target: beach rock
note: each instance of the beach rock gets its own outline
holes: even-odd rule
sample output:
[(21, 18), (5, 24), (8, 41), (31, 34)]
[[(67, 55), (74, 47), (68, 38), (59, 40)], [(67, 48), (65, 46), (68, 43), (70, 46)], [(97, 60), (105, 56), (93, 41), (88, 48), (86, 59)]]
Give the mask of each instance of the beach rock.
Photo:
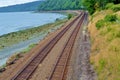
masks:
[(7, 66), (14, 64), (16, 60), (18, 60), (21, 56), (22, 58), (22, 54), (20, 53), (16, 54), (14, 54), (10, 57), (9, 58), (6, 63)]
[(7, 69), (5, 68), (1, 68), (0, 71), (1, 74), (3, 72)]

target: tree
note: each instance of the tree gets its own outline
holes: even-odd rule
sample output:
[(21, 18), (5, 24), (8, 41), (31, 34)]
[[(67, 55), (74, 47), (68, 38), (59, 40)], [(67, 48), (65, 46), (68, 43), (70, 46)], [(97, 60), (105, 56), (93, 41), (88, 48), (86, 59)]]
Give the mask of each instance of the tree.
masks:
[(120, 3), (120, 0), (82, 0), (82, 2), (83, 4), (90, 13), (91, 14), (93, 14), (95, 10), (99, 8), (100, 9), (105, 9), (106, 4), (108, 3), (112, 3), (116, 4)]
[(45, 1), (39, 6), (38, 11), (47, 10), (70, 10), (68, 9), (72, 10), (77, 9), (81, 9), (81, 0), (47, 0)]
[(82, 2), (85, 7), (90, 13), (90, 14), (94, 13), (95, 9), (95, 7), (94, 7), (96, 3), (96, 1), (94, 0), (82, 0)]

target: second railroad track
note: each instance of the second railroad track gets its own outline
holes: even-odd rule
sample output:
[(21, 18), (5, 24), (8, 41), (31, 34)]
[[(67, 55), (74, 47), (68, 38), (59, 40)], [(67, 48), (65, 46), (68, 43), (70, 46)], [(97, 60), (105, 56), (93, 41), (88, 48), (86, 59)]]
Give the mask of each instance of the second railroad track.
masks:
[[(66, 44), (64, 49), (61, 54), (59, 59), (57, 61), (55, 66), (54, 67), (53, 71), (50, 76), (49, 80), (63, 80), (66, 67), (67, 64), (69, 59), (70, 54), (68, 53), (70, 53), (74, 43), (76, 37), (82, 23), (85, 15), (83, 14), (85, 13), (82, 13), (77, 17), (69, 24), (60, 32), (50, 41), (33, 57), (27, 62), (28, 63), (24, 65), (17, 73), (11, 80), (29, 80), (29, 79), (32, 75), (33, 73), (36, 69), (41, 62), (42, 64), (42, 62), (52, 49), (55, 45), (67, 31), (69, 29), (70, 29), (71, 26), (81, 17), (81, 18), (76, 27), (72, 33), (70, 37), (68, 42)], [(58, 69), (57, 68), (60, 67), (61, 67), (62, 65), (63, 70), (61, 70), (62, 73), (58, 74), (60, 73), (57, 74), (61, 75), (60, 78), (55, 76), (54, 74), (55, 74)], [(55, 79), (55, 78), (59, 78), (60, 79)], [(60, 68), (59, 69), (60, 70)]]

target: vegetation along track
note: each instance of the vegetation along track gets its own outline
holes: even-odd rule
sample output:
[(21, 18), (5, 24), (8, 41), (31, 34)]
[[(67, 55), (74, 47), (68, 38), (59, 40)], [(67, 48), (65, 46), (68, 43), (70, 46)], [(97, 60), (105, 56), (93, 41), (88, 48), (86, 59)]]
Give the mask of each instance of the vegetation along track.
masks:
[(81, 14), (77, 17), (69, 24), (59, 33), (50, 41), (49, 40), (48, 44), (44, 45), (46, 46), (42, 48), (39, 52), (40, 53), (37, 53), (34, 57), (29, 60), (25, 66), (23, 66), (23, 68), (19, 70), (19, 71), (14, 77), (13, 76), (11, 80), (28, 80), (31, 76), (32, 74), (36, 69), (40, 63), (44, 60), (47, 55), (52, 49), (54, 46), (60, 39), (67, 31), (75, 22), (76, 21), (77, 21), (82, 14)]
[(48, 80), (66, 80), (67, 68), (67, 66), (71, 56), (73, 46), (78, 33), (82, 24), (85, 17), (85, 14), (83, 14), (82, 17), (78, 23), (76, 27), (73, 31), (66, 44), (65, 45), (63, 50), (58, 58), (54, 67), (52, 71)]

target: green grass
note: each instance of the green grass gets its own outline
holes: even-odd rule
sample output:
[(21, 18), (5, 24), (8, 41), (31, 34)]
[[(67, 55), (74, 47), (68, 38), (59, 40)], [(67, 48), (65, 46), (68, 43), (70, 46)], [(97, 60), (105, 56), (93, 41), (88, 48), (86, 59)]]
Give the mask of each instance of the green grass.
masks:
[(104, 27), (105, 21), (103, 20), (98, 20), (96, 24), (96, 27), (99, 31), (100, 28)]
[(105, 16), (104, 20), (108, 22), (115, 22), (117, 19), (117, 15), (113, 15), (109, 14)]
[(105, 59), (100, 59), (99, 62), (99, 69), (97, 69), (99, 75), (101, 72), (102, 72), (105, 67), (106, 63)]
[(115, 12), (120, 11), (120, 4), (117, 4), (109, 3), (106, 5), (106, 9), (110, 9), (114, 11)]
[[(119, 77), (120, 73), (120, 44), (119, 46), (120, 42), (120, 17), (119, 13), (115, 12), (113, 13), (107, 13), (104, 9), (104, 13), (106, 13), (108, 14), (106, 15), (108, 16), (106, 16), (100, 12), (97, 13), (101, 13), (93, 17), (93, 23), (95, 23), (90, 26), (92, 27), (89, 27), (89, 30), (91, 34), (90, 35), (92, 39), (95, 39), (92, 41), (91, 54), (91, 64), (94, 65), (96, 73), (97, 73), (98, 79), (99, 80), (120, 80), (120, 75)], [(100, 21), (101, 19), (102, 18), (99, 19), (99, 15), (101, 17), (102, 17), (103, 23), (98, 23), (103, 25), (98, 28), (96, 27), (96, 23), (95, 19), (98, 19), (100, 20), (97, 21)], [(116, 15), (117, 14), (119, 15)]]
[[(106, 27), (113, 23), (114, 23), (119, 19), (116, 14), (109, 14), (105, 16), (104, 19), (98, 20), (96, 23), (96, 27), (99, 31), (102, 27), (105, 27), (106, 25)], [(110, 29), (109, 26), (108, 29)]]
[(69, 13), (68, 16), (68, 20), (70, 20), (73, 16), (74, 15)]
[(114, 5), (114, 3), (109, 3), (104, 7), (107, 9), (111, 9)]
[(28, 47), (23, 50), (19, 52), (23, 54), (24, 54), (28, 52), (34, 47), (38, 44), (30, 44), (29, 47)]
[(116, 4), (118, 5), (114, 5), (112, 8), (113, 11), (115, 12), (120, 11), (120, 4)]

